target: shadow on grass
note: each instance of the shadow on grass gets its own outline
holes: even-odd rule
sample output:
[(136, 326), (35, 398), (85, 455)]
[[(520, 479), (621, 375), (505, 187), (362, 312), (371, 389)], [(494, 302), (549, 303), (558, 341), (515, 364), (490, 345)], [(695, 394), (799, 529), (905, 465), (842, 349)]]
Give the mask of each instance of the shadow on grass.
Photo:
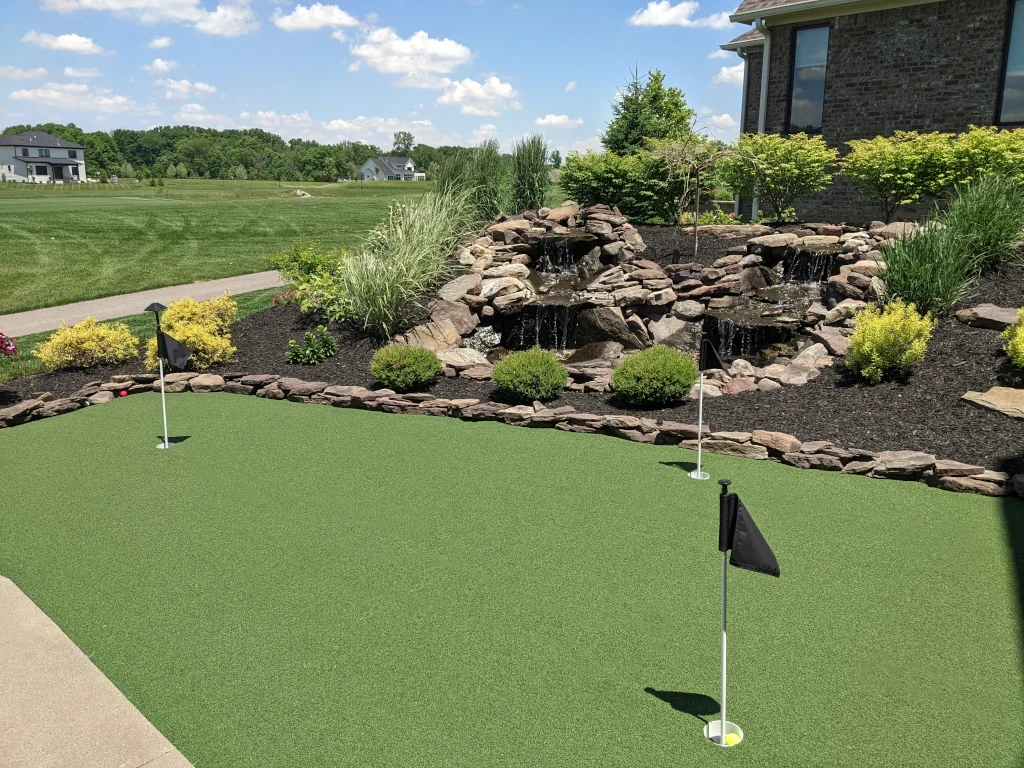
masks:
[[(1016, 582), (1014, 591), (1018, 621), (1018, 639), (1021, 646), (1021, 654), (1024, 658), (1024, 501), (1014, 496), (1002, 497), (1002, 514)], [(1024, 472), (1024, 454), (1001, 461), (1001, 468), (1012, 477), (1017, 473)], [(1024, 765), (1024, 753), (1018, 756), (1018, 764)]]
[[(169, 436), (167, 441), (173, 445), (185, 442), (187, 440), (192, 436), (187, 435), (185, 436)], [(158, 435), (157, 438), (159, 442), (163, 443), (163, 435)]]
[(662, 465), (679, 469), (689, 473), (689, 472), (697, 469), (697, 465), (695, 462), (681, 461), (674, 461), (670, 462), (660, 462)]
[(705, 724), (709, 721), (705, 718), (719, 714), (720, 708), (719, 703), (713, 698), (706, 695), (697, 693), (657, 690), (646, 686), (645, 692), (670, 705), (675, 711), (691, 715)]

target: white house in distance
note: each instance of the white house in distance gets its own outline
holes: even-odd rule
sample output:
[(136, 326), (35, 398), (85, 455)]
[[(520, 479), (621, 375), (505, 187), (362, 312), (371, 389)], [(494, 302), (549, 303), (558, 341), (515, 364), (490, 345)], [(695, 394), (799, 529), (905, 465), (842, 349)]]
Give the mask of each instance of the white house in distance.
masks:
[(0, 181), (30, 183), (69, 183), (84, 182), (86, 178), (85, 159), (85, 147), (42, 132), (30, 131), (25, 133), (0, 136)]
[(358, 179), (369, 181), (426, 181), (425, 173), (417, 173), (411, 158), (405, 157), (381, 156), (367, 160), (358, 170)]

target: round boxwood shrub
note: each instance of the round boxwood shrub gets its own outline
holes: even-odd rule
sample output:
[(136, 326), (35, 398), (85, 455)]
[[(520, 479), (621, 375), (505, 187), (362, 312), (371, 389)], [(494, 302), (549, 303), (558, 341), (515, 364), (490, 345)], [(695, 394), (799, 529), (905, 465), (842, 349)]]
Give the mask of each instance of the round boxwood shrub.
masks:
[(520, 400), (548, 400), (557, 397), (565, 387), (568, 377), (566, 370), (551, 352), (535, 347), (529, 350), (511, 353), (496, 364), (492, 377), (502, 390)]
[(380, 349), (373, 355), (370, 366), (371, 373), (378, 382), (397, 391), (407, 391), (433, 382), (442, 373), (442, 365), (435, 353), (428, 349), (392, 344)]
[(845, 362), (848, 368), (872, 384), (877, 384), (886, 378), (903, 378), (923, 360), (935, 323), (930, 315), (921, 315), (914, 304), (896, 299), (881, 309), (873, 303), (855, 315), (855, 330), (850, 340)]
[(698, 365), (692, 357), (672, 348), (662, 345), (657, 345), (637, 353), (627, 358), (613, 373), (612, 384), (616, 396), (627, 403), (638, 405), (659, 405), (677, 402), (686, 398), (699, 376)]

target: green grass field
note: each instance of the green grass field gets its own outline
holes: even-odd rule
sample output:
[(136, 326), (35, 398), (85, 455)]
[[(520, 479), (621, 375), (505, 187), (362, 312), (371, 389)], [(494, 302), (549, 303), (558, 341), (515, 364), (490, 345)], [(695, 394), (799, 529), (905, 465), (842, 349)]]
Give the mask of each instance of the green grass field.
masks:
[[(18, 356), (6, 357), (0, 356), (0, 383), (23, 377), (46, 372), (42, 362), (31, 353), (51, 336), (52, 330), (15, 338), (19, 352)], [(238, 319), (243, 318), (272, 306), (273, 297), (287, 288), (279, 287), (232, 296), (238, 305)], [(132, 334), (141, 340), (140, 351), (144, 349), (145, 343), (155, 335), (155, 323), (151, 313), (142, 313), (134, 315), (102, 322), (107, 323), (123, 322), (128, 326)]]
[[(298, 239), (321, 240), (327, 245), (353, 247), (384, 216), (391, 200), (418, 197), (431, 185), (424, 183), (381, 182), (377, 183), (309, 184), (197, 180), (167, 182), (163, 188), (144, 185), (0, 185), (0, 313), (4, 314), (135, 291), (266, 270), (266, 257)], [(297, 187), (310, 192), (312, 199), (295, 198)]]
[(170, 396), (171, 434), (191, 436), (169, 453), (156, 451), (160, 401), (141, 395), (0, 433), (8, 502), (0, 510), (0, 569), (26, 592), (197, 767), (292, 766), (1020, 766), (1024, 751), (1019, 587), (1005, 521), (1024, 514), (1021, 503), (938, 491), (918, 484), (876, 480), (713, 456), (706, 463), (715, 477), (729, 476), (781, 560), (782, 579), (730, 570), (730, 715), (747, 731), (745, 744), (725, 752), (700, 736), (718, 697), (719, 555), (717, 551), (717, 484), (691, 482), (679, 464), (694, 460), (691, 452), (604, 437), (337, 409), (224, 395)]

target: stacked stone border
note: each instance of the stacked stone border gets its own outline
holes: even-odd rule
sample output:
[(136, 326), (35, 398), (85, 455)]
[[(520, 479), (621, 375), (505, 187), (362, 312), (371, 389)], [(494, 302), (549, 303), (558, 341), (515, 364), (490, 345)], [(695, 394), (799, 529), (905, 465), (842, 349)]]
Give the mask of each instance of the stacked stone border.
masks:
[[(519, 427), (554, 428), (568, 432), (605, 434), (637, 442), (696, 449), (698, 433), (697, 425), (618, 414), (602, 415), (577, 412), (573, 406), (550, 408), (540, 403), (513, 406), (503, 403), (469, 398), (448, 400), (426, 393), (399, 394), (389, 389), (372, 390), (358, 386), (331, 386), (326, 383), (268, 374), (227, 373), (223, 375), (184, 372), (168, 374), (164, 379), (165, 390), (172, 393), (198, 393), (221, 392), (272, 399), (396, 413), (451, 417), (474, 421), (496, 421)], [(861, 475), (874, 478), (920, 481), (945, 490), (995, 496), (1024, 496), (1024, 473), (1014, 476), (912, 450), (872, 451), (841, 447), (826, 441), (802, 441), (785, 433), (757, 430), (750, 432), (713, 432), (703, 425), (703, 450), (709, 453), (780, 462), (794, 467)], [(0, 410), (0, 428), (7, 428), (109, 402), (120, 396), (160, 390), (160, 382), (155, 374), (114, 375), (110, 381), (92, 381), (70, 397), (57, 399), (48, 396), (27, 400)]]

